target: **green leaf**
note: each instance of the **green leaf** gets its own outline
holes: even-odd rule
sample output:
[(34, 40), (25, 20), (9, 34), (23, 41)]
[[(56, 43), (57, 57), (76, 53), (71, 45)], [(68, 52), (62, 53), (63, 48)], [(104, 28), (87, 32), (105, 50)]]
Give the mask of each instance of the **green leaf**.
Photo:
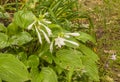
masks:
[(44, 67), (44, 69), (43, 67), (39, 75), (38, 76), (33, 82), (59, 82), (57, 80), (57, 76), (53, 69), (48, 67)]
[(19, 52), (18, 57), (20, 61), (24, 61), (27, 60), (27, 54), (24, 52)]
[(58, 36), (58, 33), (62, 32), (62, 27), (56, 24), (50, 24), (49, 26), (52, 31), (52, 32), (54, 35), (55, 37), (55, 35)]
[(16, 34), (21, 31), (19, 30), (17, 25), (13, 22), (9, 24), (7, 28), (7, 34), (11, 36), (12, 35)]
[(89, 78), (90, 76), (90, 79), (95, 81), (99, 81), (99, 77), (98, 73), (97, 62), (99, 58), (98, 58), (97, 54), (92, 51), (91, 49), (80, 43), (80, 48), (79, 48), (84, 55), (81, 59), (82, 59), (83, 64), (85, 68), (86, 73), (88, 76)]
[(85, 73), (87, 76), (88, 74), (89, 79), (95, 81), (99, 81), (98, 68), (95, 61), (94, 61), (88, 56), (83, 56), (82, 58), (83, 64), (85, 68), (84, 68), (86, 72)]
[(8, 36), (6, 34), (2, 33), (0, 33), (0, 49), (4, 48), (9, 46), (8, 40)]
[(82, 53), (89, 57), (94, 61), (97, 61), (99, 59), (96, 53), (93, 51), (88, 47), (81, 43), (80, 44), (79, 42), (80, 46), (79, 48)]
[(52, 54), (51, 53), (47, 51), (48, 52), (46, 52), (40, 57), (49, 63), (52, 64), (53, 59), (52, 58)]
[(29, 42), (33, 39), (29, 33), (27, 32), (23, 32), (19, 33), (11, 37), (10, 40), (9, 40), (12, 45), (21, 45), (25, 44)]
[(6, 32), (7, 30), (5, 26), (1, 23), (0, 24), (0, 32)]
[(31, 68), (30, 72), (31, 78), (31, 82), (36, 82), (36, 77), (37, 79), (39, 75), (39, 71), (38, 67), (34, 67), (32, 68)]
[(2, 79), (0, 77), (0, 82), (2, 82)]
[(77, 39), (85, 43), (88, 41), (90, 41), (94, 43), (96, 43), (96, 40), (90, 35), (84, 32), (80, 32), (80, 36), (76, 37)]
[(64, 71), (63, 70), (60, 66), (56, 65), (55, 68), (54, 68), (57, 73), (60, 74)]
[(0, 11), (0, 18), (5, 19), (9, 18), (10, 16), (8, 12), (3, 13), (3, 12)]
[(29, 67), (32, 67), (33, 68), (38, 66), (39, 64), (39, 57), (35, 55), (31, 55), (30, 57), (29, 55), (28, 62)]
[(25, 66), (25, 65), (12, 55), (10, 54), (0, 54), (0, 78), (3, 80), (10, 82), (23, 82), (29, 79), (29, 74), (26, 67)]
[[(65, 42), (67, 47), (75, 48), (79, 47), (75, 45), (66, 41), (67, 42)], [(67, 40), (77, 43), (78, 43), (79, 46), (79, 42), (73, 37), (69, 37), (71, 38), (67, 38)]]
[(67, 76), (67, 78), (68, 82), (71, 82), (72, 76), (74, 72), (74, 70), (75, 69), (71, 68), (68, 73)]
[(35, 15), (30, 11), (26, 11), (22, 10), (24, 11), (17, 11), (19, 12), (15, 13), (14, 18), (14, 22), (19, 26), (23, 28), (25, 28), (34, 21), (35, 17)]
[(23, 52), (19, 52), (17, 56), (19, 60), (27, 66), (27, 53)]
[(73, 68), (77, 70), (78, 69), (82, 69), (83, 67), (81, 59), (82, 54), (80, 54), (82, 53), (76, 50), (72, 50), (71, 48), (71, 50), (65, 49), (61, 50), (59, 50), (56, 54), (56, 58), (54, 58), (56, 63), (57, 64), (62, 68), (66, 69), (70, 70), (69, 69)]

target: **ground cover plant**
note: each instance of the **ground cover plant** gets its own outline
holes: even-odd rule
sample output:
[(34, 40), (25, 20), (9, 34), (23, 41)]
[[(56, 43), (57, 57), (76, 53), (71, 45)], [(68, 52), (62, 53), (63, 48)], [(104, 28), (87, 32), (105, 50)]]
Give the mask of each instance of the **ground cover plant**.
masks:
[[(0, 22), (0, 81), (7, 82), (88, 82), (99, 81), (98, 69), (97, 62), (99, 59), (97, 55), (93, 50), (93, 45), (96, 45), (96, 41), (93, 35), (92, 27), (93, 28), (94, 27), (90, 17), (88, 13), (83, 11), (80, 11), (79, 8), (80, 7), (77, 0), (25, 0), (21, 1), (15, 0), (5, 0), (7, 1), (0, 0), (0, 18), (2, 22), (1, 24)], [(79, 21), (84, 19), (87, 20), (87, 24), (79, 24)], [(82, 32), (85, 30), (87, 32)]]
[(3, 82), (119, 82), (120, 74), (120, 54), (119, 45), (120, 47), (119, 28), (119, 20), (120, 14), (119, 16), (120, 9), (119, 11), (120, 0), (78, 0), (80, 1), (74, 0), (0, 0), (0, 81)]

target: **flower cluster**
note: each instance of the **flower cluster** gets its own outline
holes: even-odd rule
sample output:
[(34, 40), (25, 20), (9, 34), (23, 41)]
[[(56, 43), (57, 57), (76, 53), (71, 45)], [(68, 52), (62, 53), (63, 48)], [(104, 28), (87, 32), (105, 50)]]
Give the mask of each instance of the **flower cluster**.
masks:
[[(53, 50), (53, 45), (54, 45), (60, 48), (65, 45), (66, 45), (65, 42), (67, 42), (77, 46), (79, 46), (79, 44), (78, 43), (67, 39), (68, 38), (70, 38), (72, 36), (78, 36), (81, 34), (77, 33), (64, 33), (64, 36), (63, 37), (59, 36), (58, 36), (51, 42), (49, 38), (52, 34), (52, 33), (51, 29), (47, 26), (47, 24), (51, 24), (51, 22), (47, 20), (43, 19), (39, 19), (41, 20), (37, 19), (26, 28), (29, 30), (33, 29), (31, 28), (34, 27), (38, 37), (40, 44), (42, 44), (42, 40), (41, 33), (43, 34), (45, 39), (50, 45), (50, 52), (54, 51)], [(46, 30), (41, 29), (43, 28)]]
[[(49, 37), (50, 35), (52, 35), (51, 29), (48, 26), (44, 24), (50, 24), (51, 22), (44, 19), (41, 19), (41, 20), (37, 19), (34, 22), (29, 25), (28, 28), (26, 29), (31, 30), (34, 25), (35, 29), (38, 36), (39, 41), (42, 44), (42, 38), (40, 33), (42, 33), (44, 36), (47, 42), (50, 43), (50, 40)], [(46, 32), (43, 29), (41, 29), (41, 27), (44, 27), (45, 30), (46, 30)], [(46, 33), (47, 32), (47, 33)]]

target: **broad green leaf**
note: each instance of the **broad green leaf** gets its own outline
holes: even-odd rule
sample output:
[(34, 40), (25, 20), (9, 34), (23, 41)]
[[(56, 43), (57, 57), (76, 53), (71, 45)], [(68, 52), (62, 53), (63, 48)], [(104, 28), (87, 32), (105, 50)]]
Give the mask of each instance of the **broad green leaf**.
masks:
[(88, 78), (89, 76), (91, 80), (93, 80), (98, 81), (99, 79), (98, 73), (97, 62), (98, 58), (99, 59), (97, 55), (97, 54), (94, 53), (91, 49), (80, 43), (80, 48), (79, 48), (84, 55), (84, 56), (81, 58), (83, 63), (87, 76), (88, 74)]
[(88, 47), (81, 43), (80, 44), (79, 42), (80, 46), (79, 48), (81, 52), (89, 57), (94, 61), (97, 61), (99, 59), (96, 53), (93, 51)]
[(50, 24), (49, 26), (52, 31), (52, 32), (54, 35), (55, 36), (56, 35), (57, 37), (58, 33), (60, 33), (62, 31), (62, 27), (56, 24)]
[(9, 82), (23, 82), (29, 79), (29, 74), (25, 65), (20, 61), (12, 55), (10, 54), (0, 54), (0, 77), (1, 79), (6, 81)]
[(72, 76), (74, 72), (74, 69), (72, 68), (68, 71), (67, 78), (68, 82), (71, 82)]
[(15, 13), (14, 18), (14, 22), (19, 26), (23, 28), (25, 28), (34, 21), (35, 17), (35, 15), (30, 11), (26, 11), (22, 10), (24, 11), (17, 11), (19, 12)]
[(7, 34), (11, 36), (12, 35), (17, 34), (19, 31), (20, 33), (20, 31), (17, 25), (13, 22), (9, 24), (7, 28)]
[(72, 42), (74, 42), (78, 44), (78, 46), (69, 42), (65, 41), (66, 45), (67, 46), (72, 48), (76, 48), (79, 47), (79, 42), (73, 37), (68, 38), (66, 39)]
[(29, 67), (33, 68), (38, 67), (39, 63), (39, 57), (35, 55), (31, 55), (30, 57), (29, 55), (28, 62)]
[(8, 40), (8, 36), (6, 34), (2, 33), (0, 33), (0, 49), (4, 48), (9, 46)]
[(17, 56), (19, 60), (27, 66), (27, 53), (23, 52), (19, 52)]
[[(39, 68), (37, 67), (32, 67), (30, 70), (31, 82), (36, 82), (36, 78), (38, 78), (39, 74)], [(39, 81), (38, 80), (38, 82), (39, 82)]]
[(29, 33), (27, 32), (23, 32), (19, 33), (11, 37), (10, 40), (9, 40), (12, 45), (21, 45), (25, 44), (29, 42), (33, 39)]
[(2, 82), (2, 79), (0, 77), (0, 82)]
[(80, 54), (82, 53), (76, 50), (74, 50), (70, 49), (72, 50), (62, 49), (64, 50), (59, 50), (56, 54), (56, 58), (54, 58), (56, 63), (57, 64), (62, 68), (67, 69), (68, 69), (68, 70), (72, 68), (77, 69), (82, 69), (83, 67), (81, 59), (82, 54)]
[(6, 32), (7, 30), (5, 26), (1, 23), (0, 24), (0, 32)]
[(55, 72), (56, 70), (58, 74), (60, 74), (64, 71), (63, 70), (60, 66), (56, 65), (58, 66), (55, 66), (54, 70), (55, 68)]
[(40, 73), (37, 77), (33, 82), (59, 82), (57, 80), (57, 76), (53, 69), (48, 67), (44, 67), (44, 69), (43, 67)]
[(24, 61), (27, 60), (27, 54), (24, 52), (19, 52), (18, 57), (20, 61)]
[(95, 81), (99, 81), (98, 68), (96, 62), (92, 60), (89, 56), (83, 56), (82, 59), (83, 64), (85, 68), (83, 69), (87, 72), (84, 73), (89, 76), (87, 77), (91, 77), (88, 79)]
[(52, 54), (51, 53), (47, 51), (48, 52), (46, 52), (40, 57), (49, 63), (52, 64), (53, 59), (52, 58)]
[(80, 36), (76, 37), (77, 39), (85, 43), (88, 41), (90, 41), (94, 43), (96, 43), (96, 40), (90, 35), (84, 32), (80, 32)]

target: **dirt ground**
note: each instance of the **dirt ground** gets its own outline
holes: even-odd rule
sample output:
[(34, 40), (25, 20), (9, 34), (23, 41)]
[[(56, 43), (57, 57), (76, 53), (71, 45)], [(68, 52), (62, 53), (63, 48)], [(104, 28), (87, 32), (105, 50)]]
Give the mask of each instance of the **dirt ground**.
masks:
[[(94, 32), (96, 33), (96, 37), (97, 43), (96, 50), (100, 58), (100, 63), (99, 67), (100, 75), (101, 82), (120, 82), (120, 18), (119, 20), (120, 15), (119, 13), (120, 11), (118, 7), (116, 6), (120, 5), (120, 1), (118, 0), (114, 1), (114, 0), (107, 2), (107, 0), (79, 0), (82, 6), (81, 10), (88, 11), (90, 14), (94, 24)], [(116, 55), (116, 60), (112, 60), (109, 58), (113, 55)]]

